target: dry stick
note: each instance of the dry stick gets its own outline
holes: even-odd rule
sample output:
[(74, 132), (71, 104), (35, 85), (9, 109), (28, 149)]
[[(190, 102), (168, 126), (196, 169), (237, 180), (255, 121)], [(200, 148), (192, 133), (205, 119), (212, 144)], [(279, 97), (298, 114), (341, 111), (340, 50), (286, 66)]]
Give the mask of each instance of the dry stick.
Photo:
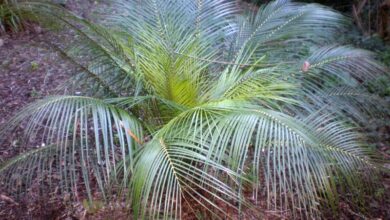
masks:
[(389, 33), (388, 28), (389, 14), (390, 4), (390, 0), (386, 0), (388, 1), (383, 2), (380, 6), (378, 5), (379, 8), (377, 13), (378, 19), (377, 29), (379, 29), (379, 31), (380, 35), (383, 39), (388, 40)]
[(125, 129), (128, 134), (138, 143), (142, 145), (143, 144), (137, 136), (132, 132), (131, 131), (131, 130), (125, 127), (122, 121), (120, 121), (120, 126)]

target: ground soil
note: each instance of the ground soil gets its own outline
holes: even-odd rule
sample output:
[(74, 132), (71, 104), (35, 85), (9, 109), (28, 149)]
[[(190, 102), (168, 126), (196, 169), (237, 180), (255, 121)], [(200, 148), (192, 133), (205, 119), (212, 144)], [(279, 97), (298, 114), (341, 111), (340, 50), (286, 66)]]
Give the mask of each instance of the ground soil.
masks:
[[(74, 74), (78, 70), (59, 55), (55, 50), (51, 49), (47, 42), (55, 41), (52, 34), (33, 24), (28, 24), (25, 30), (17, 33), (10, 33), (0, 36), (0, 126), (6, 125), (9, 118), (26, 105), (44, 96), (65, 93), (57, 88)], [(0, 190), (0, 219), (128, 219), (129, 215), (125, 203), (110, 204), (96, 211), (86, 208), (81, 201), (75, 202), (70, 202), (65, 195), (52, 195), (50, 199), (32, 193), (27, 197), (17, 201), (4, 193)], [(0, 145), (0, 164), (10, 158), (26, 150), (26, 146), (21, 145), (21, 136), (23, 129), (22, 125), (7, 137)], [(99, 6), (97, 2), (85, 0), (68, 0), (65, 7), (84, 17), (92, 17), (94, 9)], [(369, 208), (374, 210), (369, 217), (380, 219), (390, 218), (390, 206), (388, 198), (377, 199), (367, 198), (372, 201)], [(339, 206), (342, 211), (341, 219), (361, 219), (365, 217), (360, 214), (353, 212), (347, 201), (342, 201)], [(389, 159), (390, 146), (385, 140), (376, 145), (385, 158)], [(383, 176), (385, 180), (382, 187), (385, 191), (383, 195), (377, 195), (384, 197), (389, 196), (390, 184), (390, 178), (387, 174)], [(266, 216), (271, 219), (279, 219), (288, 218), (287, 213), (270, 212)], [(376, 129), (385, 136), (389, 133), (389, 127), (381, 127)], [(256, 219), (255, 215), (249, 211), (244, 214), (243, 219)], [(194, 219), (194, 215), (188, 211), (185, 215), (185, 219)]]

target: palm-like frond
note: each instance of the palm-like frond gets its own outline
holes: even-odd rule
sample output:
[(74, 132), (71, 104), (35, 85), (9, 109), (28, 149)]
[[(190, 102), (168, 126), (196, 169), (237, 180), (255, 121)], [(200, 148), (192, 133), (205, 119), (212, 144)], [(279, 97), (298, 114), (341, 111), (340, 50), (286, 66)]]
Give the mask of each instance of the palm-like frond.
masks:
[[(251, 164), (252, 175), (254, 175), (254, 197), (258, 199), (260, 189), (266, 189), (267, 201), (271, 207), (300, 209), (308, 206), (312, 208), (316, 207), (321, 197), (320, 192), (325, 193), (329, 199), (337, 200), (337, 194), (332, 187), (332, 183), (337, 180), (337, 175), (332, 180), (333, 167), (342, 167), (341, 172), (348, 174), (352, 179), (355, 168), (368, 169), (376, 167), (376, 163), (367, 158), (371, 155), (362, 144), (358, 132), (353, 129), (345, 127), (343, 122), (337, 121), (333, 123), (327, 120), (334, 120), (334, 116), (322, 117), (306, 126), (288, 116), (265, 109), (258, 109), (258, 106), (243, 102), (224, 101), (188, 110), (175, 118), (162, 129), (165, 137), (181, 137), (186, 140), (192, 140), (200, 146), (207, 146), (207, 150), (209, 159), (222, 163), (238, 173), (244, 174), (247, 163)], [(307, 118), (303, 122), (311, 121), (311, 118)], [(296, 193), (304, 195), (296, 197)], [(182, 127), (188, 124), (188, 128)]]
[[(85, 88), (84, 92), (98, 98), (74, 96), (51, 97), (28, 106), (8, 124), (15, 125), (28, 118), (27, 137), (38, 134), (52, 147), (39, 149), (26, 154), (26, 163), (46, 163), (45, 155), (55, 155), (57, 166), (39, 165), (59, 172), (63, 187), (66, 191), (77, 185), (80, 176), (88, 192), (92, 191), (92, 177), (105, 196), (108, 192), (116, 193), (116, 187), (122, 187), (131, 199), (135, 218), (181, 218), (183, 206), (192, 207), (195, 202), (217, 215), (224, 211), (217, 204), (224, 203), (240, 212), (242, 206), (250, 206), (244, 196), (244, 191), (251, 190), (256, 203), (265, 199), (270, 209), (291, 209), (294, 216), (306, 218), (317, 217), (324, 198), (334, 208), (338, 197), (337, 186), (345, 184), (354, 189), (361, 186), (352, 184), (364, 170), (380, 168), (381, 160), (365, 146), (364, 136), (358, 129), (369, 117), (378, 114), (389, 117), (388, 104), (367, 90), (368, 82), (381, 74), (387, 76), (387, 70), (377, 63), (370, 52), (342, 46), (327, 46), (336, 39), (338, 30), (346, 26), (349, 21), (337, 13), (320, 5), (295, 3), (285, 0), (274, 1), (253, 12), (240, 13), (231, 1), (217, 0), (179, 1), (134, 0), (130, 1), (117, 1), (114, 15), (101, 23), (109, 24), (109, 28), (89, 22), (53, 5), (34, 2), (22, 3), (20, 8), (41, 18), (56, 17), (55, 25), (72, 28), (75, 38), (57, 48), (83, 71), (75, 76)], [(8, 175), (19, 166), (26, 168), (23, 157), (10, 162), (0, 169), (0, 174)], [(13, 127), (9, 125), (1, 134)]]
[[(50, 153), (57, 156), (55, 161), (57, 168), (63, 182), (61, 184), (65, 190), (73, 189), (77, 183), (78, 175), (82, 175), (80, 178), (84, 178), (84, 182), (88, 184), (89, 180), (89, 172), (93, 169), (94, 176), (100, 184), (102, 192), (105, 192), (105, 187), (111, 186), (112, 176), (119, 174), (117, 168), (119, 161), (123, 161), (125, 167), (123, 175), (128, 173), (126, 169), (134, 170), (134, 152), (138, 149), (143, 136), (142, 126), (138, 119), (126, 112), (111, 105), (107, 104), (100, 100), (87, 97), (67, 96), (53, 97), (34, 103), (27, 107), (16, 117), (9, 123), (10, 127), (5, 128), (2, 133), (11, 128), (22, 120), (29, 118), (25, 133), (29, 137), (35, 137), (40, 133), (41, 142), (56, 145), (56, 150), (51, 150)], [(76, 167), (82, 167), (82, 174), (76, 174)], [(86, 185), (88, 191), (90, 192), (89, 186)]]
[[(223, 210), (215, 204), (218, 201), (228, 204), (232, 209), (238, 209), (229, 202), (241, 202), (239, 195), (235, 190), (215, 176), (211, 173), (218, 173), (223, 174), (234, 182), (238, 182), (239, 175), (207, 157), (210, 152), (205, 148), (188, 140), (182, 140), (178, 138), (169, 140), (157, 137), (145, 146), (144, 152), (137, 162), (136, 172), (132, 178), (133, 190), (133, 198), (134, 216), (144, 219), (147, 213), (148, 218), (162, 218), (166, 219), (171, 217), (176, 218), (181, 218), (182, 204), (190, 205), (194, 201), (200, 204), (205, 208), (211, 210), (217, 210), (223, 214)], [(202, 169), (201, 166), (207, 166), (209, 169)]]

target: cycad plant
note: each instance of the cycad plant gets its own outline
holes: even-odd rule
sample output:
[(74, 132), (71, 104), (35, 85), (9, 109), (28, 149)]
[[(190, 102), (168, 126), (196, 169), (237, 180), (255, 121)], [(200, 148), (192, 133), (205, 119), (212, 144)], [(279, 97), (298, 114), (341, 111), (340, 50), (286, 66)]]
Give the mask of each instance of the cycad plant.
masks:
[(37, 2), (21, 3), (21, 8), (39, 18), (42, 22), (50, 20), (72, 31), (73, 38), (56, 46), (66, 58), (78, 66), (80, 70), (69, 83), (69, 87), (82, 91), (82, 95), (53, 96), (31, 104), (13, 118), (2, 130), (4, 134), (27, 118), (26, 132), (27, 140), (38, 139), (47, 145), (27, 152), (1, 166), (2, 183), (15, 193), (37, 181), (45, 187), (57, 183), (62, 192), (75, 192), (82, 187), (91, 201), (96, 191), (108, 201), (123, 195), (131, 205), (134, 218), (181, 218), (184, 210), (201, 207), (220, 217), (224, 217), (225, 207), (238, 212), (248, 208), (261, 212), (257, 203), (264, 202), (270, 210), (291, 210), (291, 215), (297, 218), (320, 217), (321, 206), (327, 205), (337, 211), (338, 190), (343, 190), (359, 195), (365, 191), (363, 179), (369, 179), (380, 167), (380, 158), (368, 148), (362, 129), (370, 117), (386, 117), (388, 105), (374, 94), (366, 92), (369, 81), (387, 74), (385, 69), (375, 61), (370, 52), (334, 44), (350, 21), (331, 9), (314, 4), (304, 4), (281, 0), (274, 1), (257, 9), (239, 9), (235, 2), (220, 0), (131, 0), (116, 2), (109, 16), (98, 24), (93, 24), (53, 5)]

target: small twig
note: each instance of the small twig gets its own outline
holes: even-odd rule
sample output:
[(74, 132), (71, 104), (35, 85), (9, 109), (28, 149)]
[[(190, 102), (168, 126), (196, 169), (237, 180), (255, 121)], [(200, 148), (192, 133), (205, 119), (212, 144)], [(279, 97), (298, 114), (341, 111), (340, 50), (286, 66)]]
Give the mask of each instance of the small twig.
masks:
[(125, 127), (122, 121), (121, 120), (120, 125), (121, 127), (125, 129), (128, 134), (138, 143), (142, 145), (143, 144), (137, 136), (129, 129)]
[(352, 214), (361, 218), (365, 220), (367, 220), (370, 219), (365, 216), (361, 214), (355, 212), (348, 208), (347, 211)]
[(20, 205), (11, 198), (5, 195), (1, 194), (0, 196), (0, 200), (2, 200), (7, 202), (12, 203), (18, 206)]

